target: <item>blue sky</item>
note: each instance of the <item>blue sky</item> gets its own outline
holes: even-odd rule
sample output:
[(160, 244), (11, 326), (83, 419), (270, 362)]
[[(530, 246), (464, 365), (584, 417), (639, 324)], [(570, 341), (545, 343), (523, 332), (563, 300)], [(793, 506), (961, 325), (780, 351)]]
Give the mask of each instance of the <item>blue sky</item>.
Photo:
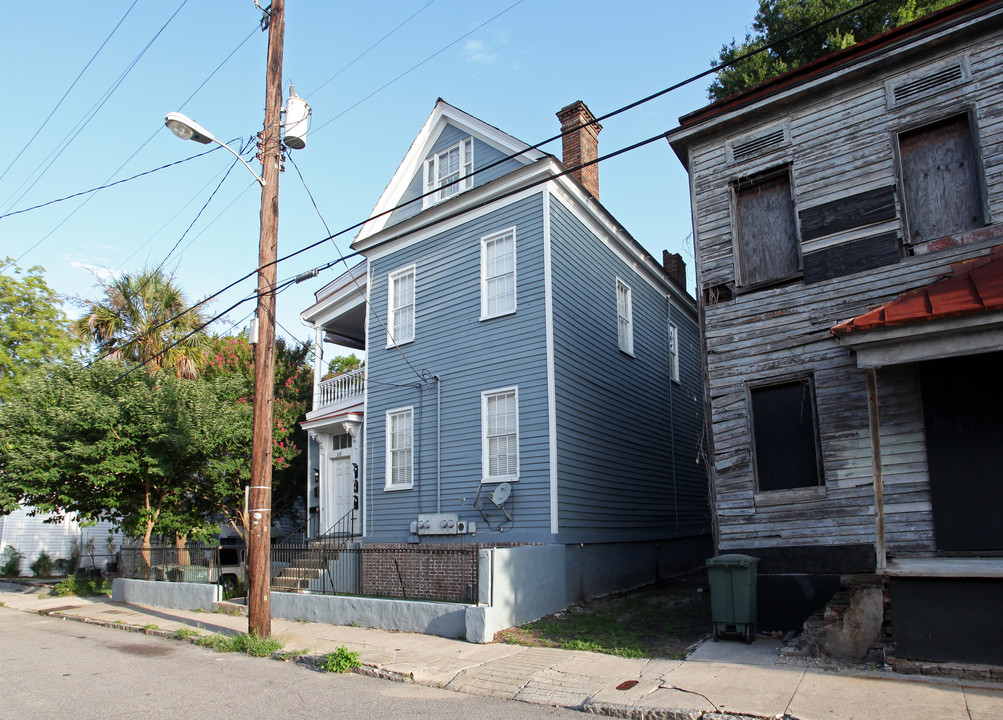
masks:
[[(708, 0), (702, 3), (577, 0), (389, 0), (378, 4), (287, 0), (283, 88), (291, 81), (314, 109), (307, 147), (292, 155), (329, 228), (336, 232), (367, 217), (439, 97), (532, 145), (559, 132), (556, 110), (580, 98), (599, 116), (707, 69), (723, 43), (745, 35), (758, 4), (755, 0)], [(165, 113), (181, 109), (224, 141), (252, 136), (262, 128), (267, 34), (258, 29), (260, 14), (251, 0), (139, 0), (44, 126), (43, 122), (132, 4), (132, 0), (106, 0), (97, 4), (56, 1), (7, 5), (0, 35), (8, 72), (8, 110), (0, 115), (4, 147), (0, 155), (0, 216), (188, 158), (208, 148), (176, 139), (162, 124)], [(18, 257), (21, 268), (43, 265), (48, 283), (65, 296), (99, 297), (98, 279), (159, 264), (178, 243), (166, 266), (192, 299), (202, 299), (256, 267), (260, 190), (248, 173), (222, 150), (88, 196), (0, 219), (0, 256)], [(686, 174), (664, 141), (600, 164), (601, 201), (656, 258), (663, 249), (682, 253), (692, 271), (691, 225)], [(676, 126), (678, 116), (706, 104), (708, 77), (603, 123), (599, 153), (608, 153)], [(290, 162), (280, 180), (279, 254), (283, 255), (329, 235)], [(278, 296), (280, 335), (309, 338), (297, 315), (314, 300), (312, 293), (343, 270), (339, 266)], [(338, 257), (329, 242), (279, 266), (280, 280)], [(212, 303), (214, 314), (254, 291), (252, 278)], [(246, 303), (213, 328), (219, 333), (245, 323), (254, 303)], [(541, 148), (560, 157), (560, 141)], [(355, 232), (336, 240), (345, 252)]]

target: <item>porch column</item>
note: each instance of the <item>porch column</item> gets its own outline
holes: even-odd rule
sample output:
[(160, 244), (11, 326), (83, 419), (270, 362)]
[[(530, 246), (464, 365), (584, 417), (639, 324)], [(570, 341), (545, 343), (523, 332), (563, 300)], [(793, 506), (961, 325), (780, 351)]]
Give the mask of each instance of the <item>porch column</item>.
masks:
[(322, 327), (315, 325), (314, 354), (313, 381), (313, 401), (311, 406), (311, 410), (315, 410), (319, 407), (320, 391), (320, 385), (323, 374), (323, 341), (324, 333)]
[(878, 368), (872, 367), (866, 370), (866, 384), (868, 399), (868, 412), (872, 457), (872, 465), (874, 492), (876, 571), (881, 572), (885, 570), (887, 562), (885, 540), (885, 529), (882, 464), (880, 434), (880, 424), (877, 381), (876, 373)]

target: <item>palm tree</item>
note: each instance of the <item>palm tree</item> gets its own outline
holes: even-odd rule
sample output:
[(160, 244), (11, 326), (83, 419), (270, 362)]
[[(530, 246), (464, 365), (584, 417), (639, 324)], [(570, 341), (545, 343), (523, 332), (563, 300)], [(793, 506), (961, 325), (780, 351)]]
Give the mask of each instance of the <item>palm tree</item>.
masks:
[(205, 364), (208, 336), (198, 329), (206, 322), (197, 309), (185, 313), (189, 303), (182, 290), (160, 268), (142, 270), (136, 274), (125, 274), (103, 284), (104, 298), (99, 301), (83, 301), (88, 312), (75, 323), (76, 333), (83, 339), (94, 343), (98, 351), (109, 356), (173, 371), (178, 377), (194, 378)]

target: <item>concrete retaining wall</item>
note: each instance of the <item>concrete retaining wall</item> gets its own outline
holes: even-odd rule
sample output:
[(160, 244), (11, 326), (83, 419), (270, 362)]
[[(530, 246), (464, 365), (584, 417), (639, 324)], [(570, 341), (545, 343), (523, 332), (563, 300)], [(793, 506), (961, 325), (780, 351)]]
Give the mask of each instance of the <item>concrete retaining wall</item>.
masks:
[(214, 602), (222, 600), (222, 588), (216, 584), (200, 583), (168, 582), (115, 578), (113, 582), (112, 599), (117, 601), (168, 608), (212, 611)]
[(271, 611), (274, 618), (344, 625), (355, 625), (393, 630), (424, 633), (453, 638), (467, 637), (465, 613), (467, 606), (455, 604), (341, 596), (308, 595), (304, 594), (273, 592), (271, 596)]

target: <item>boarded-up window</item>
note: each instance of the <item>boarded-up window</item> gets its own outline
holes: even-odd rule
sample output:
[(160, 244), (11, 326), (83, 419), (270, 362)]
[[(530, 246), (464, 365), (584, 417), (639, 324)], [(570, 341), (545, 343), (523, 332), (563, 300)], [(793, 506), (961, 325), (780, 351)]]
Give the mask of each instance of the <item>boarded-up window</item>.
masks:
[(899, 135), (903, 191), (910, 244), (917, 245), (942, 237), (983, 226), (983, 218), (980, 186), (968, 115), (960, 115), (935, 124)]
[(782, 490), (820, 485), (817, 436), (812, 385), (810, 378), (803, 378), (796, 381), (751, 389), (753, 432), (754, 437), (756, 474), (760, 491)]
[(796, 227), (789, 172), (785, 169), (781, 172), (742, 181), (735, 185), (737, 245), (740, 285), (751, 286), (788, 279), (800, 272), (800, 248)]

